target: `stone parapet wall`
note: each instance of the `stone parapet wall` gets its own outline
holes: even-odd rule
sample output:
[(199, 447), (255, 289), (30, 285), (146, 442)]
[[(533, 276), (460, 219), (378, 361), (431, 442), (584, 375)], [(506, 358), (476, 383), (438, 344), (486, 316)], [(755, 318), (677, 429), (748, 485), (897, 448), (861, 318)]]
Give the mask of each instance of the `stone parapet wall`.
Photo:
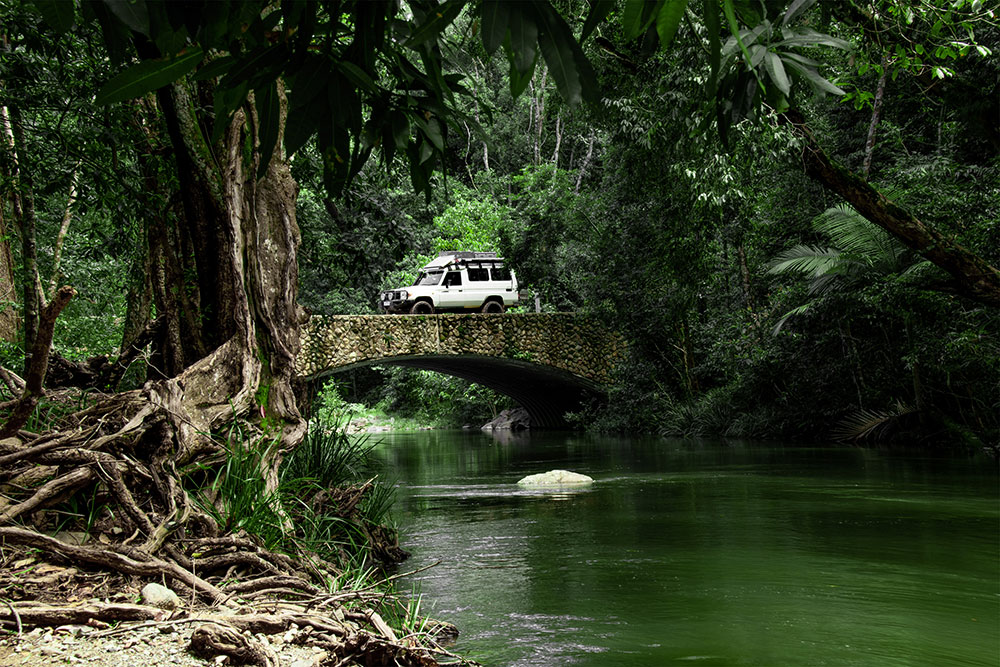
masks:
[(608, 330), (595, 320), (569, 313), (527, 314), (487, 314), (313, 316), (302, 329), (302, 348), (296, 365), (299, 377), (312, 377), (355, 364), (375, 363), (382, 359), (428, 356), (450, 356), (473, 355), (517, 360), (558, 369), (599, 385), (610, 384), (614, 366), (624, 353), (624, 343), (619, 335)]

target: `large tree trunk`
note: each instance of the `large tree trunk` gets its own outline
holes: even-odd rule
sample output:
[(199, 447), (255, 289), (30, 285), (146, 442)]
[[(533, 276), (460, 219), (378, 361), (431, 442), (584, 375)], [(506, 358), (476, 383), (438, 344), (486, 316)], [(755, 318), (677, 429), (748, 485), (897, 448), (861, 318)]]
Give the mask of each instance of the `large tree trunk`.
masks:
[[(281, 438), (281, 451), (296, 446), (304, 434), (305, 425), (296, 406), (291, 383), (298, 346), (300, 311), (297, 305), (297, 252), (300, 238), (295, 216), (296, 187), (287, 164), (277, 150), (261, 180), (256, 179), (259, 161), (256, 117), (251, 103), (237, 113), (219, 144), (210, 145), (193, 110), (206, 100), (195, 103), (191, 96), (208, 94), (182, 82), (160, 95), (177, 160), (184, 210), (176, 230), (161, 230), (157, 251), (163, 266), (164, 294), (189, 294), (188, 300), (162, 304), (172, 334), (162, 342), (168, 347), (180, 345), (168, 355), (184, 370), (157, 388), (160, 403), (171, 410), (180, 408), (191, 423), (178, 425), (184, 442), (195, 443), (233, 417), (253, 413), (259, 416), (267, 436)], [(268, 464), (267, 477), (276, 483), (277, 457)], [(256, 148), (249, 157), (243, 150), (248, 143)], [(193, 267), (195, 280), (188, 278)]]
[(839, 195), (867, 219), (892, 234), (907, 246), (946, 271), (955, 279), (957, 289), (968, 297), (990, 306), (1000, 307), (1000, 272), (982, 258), (922, 221), (877, 191), (865, 180), (833, 161), (819, 145), (800, 113), (793, 110), (783, 115), (804, 140), (802, 157), (806, 172), (812, 178)]
[[(235, 116), (218, 143), (209, 144), (194, 110), (205, 106), (191, 102), (192, 89), (182, 82), (159, 96), (182, 180), (184, 208), (174, 224), (169, 216), (151, 216), (151, 254), (159, 263), (157, 314), (173, 334), (160, 341), (180, 370), (148, 383), (140, 390), (109, 396), (69, 417), (69, 428), (40, 436), (19, 431), (17, 422), (8, 423), (8, 434), (23, 437), (0, 440), (0, 485), (15, 495), (0, 498), (0, 545), (32, 546), (59, 558), (70, 557), (130, 574), (163, 577), (209, 601), (220, 603), (225, 596), (204, 578), (208, 572), (240, 567), (271, 580), (277, 575), (297, 589), (315, 590), (308, 578), (325, 576), (322, 563), (307, 573), (289, 557), (267, 551), (251, 539), (221, 533), (227, 529), (197, 505), (182, 481), (182, 473), (219, 465), (224, 447), (259, 447), (258, 472), (267, 489), (276, 489), (281, 455), (300, 444), (306, 430), (290, 385), (299, 344), (300, 311), (296, 303), (298, 232), (295, 215), (296, 188), (280, 146), (260, 179), (258, 124), (251, 99)], [(71, 494), (94, 494), (100, 487), (127, 543), (89, 547), (70, 553), (42, 532), (2, 527), (5, 523), (30, 521)], [(239, 439), (229, 441), (215, 434), (234, 421), (240, 421)], [(40, 375), (24, 394), (30, 400), (40, 388)], [(284, 117), (284, 96), (278, 87)]]

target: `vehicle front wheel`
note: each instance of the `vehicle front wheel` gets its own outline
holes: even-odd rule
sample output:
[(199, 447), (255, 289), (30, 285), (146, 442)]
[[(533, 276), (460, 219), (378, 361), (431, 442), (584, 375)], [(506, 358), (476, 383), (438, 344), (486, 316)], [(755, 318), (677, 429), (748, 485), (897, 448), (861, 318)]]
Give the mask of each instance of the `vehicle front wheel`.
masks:
[(418, 301), (411, 306), (410, 311), (411, 314), (429, 315), (434, 313), (434, 307), (429, 301)]
[(492, 300), (484, 303), (480, 311), (485, 314), (501, 314), (506, 311), (502, 302)]

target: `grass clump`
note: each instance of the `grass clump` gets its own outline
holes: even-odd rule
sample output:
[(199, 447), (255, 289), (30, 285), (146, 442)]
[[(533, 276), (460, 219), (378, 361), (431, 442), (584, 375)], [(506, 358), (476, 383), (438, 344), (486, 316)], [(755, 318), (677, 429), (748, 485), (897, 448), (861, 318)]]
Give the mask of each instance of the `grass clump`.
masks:
[(225, 461), (211, 468), (205, 466), (188, 477), (199, 505), (229, 532), (244, 532), (259, 539), (267, 549), (311, 560), (331, 574), (329, 586), (339, 588), (345, 580), (365, 579), (378, 562), (400, 562), (406, 555), (397, 545), (395, 530), (387, 525), (394, 495), (394, 488), (380, 480), (371, 455), (374, 444), (366, 437), (351, 437), (346, 431), (347, 418), (314, 421), (305, 439), (280, 465), (277, 488), (268, 489), (261, 471), (272, 457), (279, 441), (272, 439), (246, 440), (238, 426), (231, 427), (225, 439)]

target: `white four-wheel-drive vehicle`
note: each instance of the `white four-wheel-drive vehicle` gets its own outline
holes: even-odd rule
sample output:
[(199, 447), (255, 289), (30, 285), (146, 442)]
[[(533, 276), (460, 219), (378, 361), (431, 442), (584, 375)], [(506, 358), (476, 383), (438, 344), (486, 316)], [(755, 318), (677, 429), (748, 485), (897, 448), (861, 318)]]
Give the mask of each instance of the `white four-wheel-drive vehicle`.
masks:
[(415, 283), (407, 287), (385, 291), (380, 294), (380, 303), (383, 310), (390, 313), (430, 314), (436, 312), (458, 312), (479, 311), (485, 313), (503, 313), (507, 307), (516, 304), (518, 300), (518, 284), (514, 274), (495, 253), (459, 251), (444, 252), (421, 269)]

